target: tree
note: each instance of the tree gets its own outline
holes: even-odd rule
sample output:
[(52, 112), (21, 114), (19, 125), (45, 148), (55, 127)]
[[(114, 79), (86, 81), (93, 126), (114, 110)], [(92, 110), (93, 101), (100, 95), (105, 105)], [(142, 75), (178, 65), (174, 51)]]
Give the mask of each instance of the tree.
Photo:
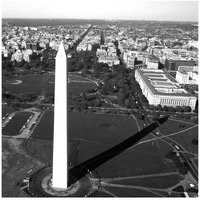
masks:
[(198, 118), (196, 118), (192, 121), (196, 124), (198, 124)]
[(143, 103), (147, 103), (148, 101), (146, 97), (142, 94), (140, 98)]
[(171, 112), (175, 112), (175, 108), (173, 107), (168, 107), (168, 111)]
[(198, 114), (198, 105), (197, 105), (194, 110), (194, 112)]
[(188, 170), (184, 163), (183, 163), (179, 161), (176, 166), (179, 170), (180, 174), (186, 175), (188, 172)]
[(159, 113), (155, 113), (155, 115), (154, 113), (152, 119), (154, 120), (158, 120), (160, 116), (160, 114)]
[(183, 128), (187, 125), (184, 123), (182, 123), (178, 125), (178, 127)]
[(162, 107), (159, 103), (157, 106), (157, 110), (160, 111), (162, 111)]
[(118, 98), (118, 104), (123, 106), (125, 102), (125, 94), (121, 91), (120, 90), (117, 96)]
[(114, 41), (113, 42), (116, 48), (118, 48), (118, 43), (119, 45), (118, 40), (116, 40)]
[(184, 190), (183, 186), (179, 186), (175, 188), (174, 187), (173, 191), (182, 192), (184, 192)]
[(32, 69), (31, 68), (31, 67), (27, 61), (23, 66), (23, 68), (27, 69), (28, 70)]
[(184, 112), (191, 112), (191, 107), (189, 106), (184, 106), (183, 108)]
[(14, 71), (14, 66), (13, 66), (11, 61), (6, 61), (2, 62), (2, 69), (4, 69), (8, 71), (9, 72)]
[(158, 69), (164, 69), (164, 65), (160, 62), (158, 64)]
[(168, 111), (168, 107), (166, 106), (165, 106), (162, 108), (164, 109), (162, 110), (167, 112)]
[(198, 189), (194, 188), (189, 188), (188, 190), (187, 188), (187, 193), (198, 193)]
[(135, 109), (137, 107), (136, 103), (133, 99), (129, 99), (129, 102), (128, 107), (132, 109)]
[(20, 108), (20, 103), (12, 103), (9, 105), (15, 109), (15, 110), (19, 110)]
[(104, 73), (103, 76), (103, 81), (105, 82), (110, 80), (111, 76), (111, 74), (109, 73)]
[(198, 145), (198, 139), (194, 139), (190, 142), (194, 145)]
[(82, 100), (81, 103), (81, 108), (82, 110), (86, 110), (88, 108), (87, 101), (86, 100)]
[(129, 99), (125, 99), (125, 107), (130, 108), (129, 103)]
[(144, 115), (141, 114), (143, 113), (137, 112), (135, 115), (137, 119), (142, 120), (144, 119)]
[(96, 52), (98, 48), (99, 50), (100, 47), (98, 43), (96, 44), (92, 44), (92, 51)]
[(152, 110), (156, 110), (156, 106), (152, 105), (149, 105), (149, 109)]
[(105, 42), (103, 31), (101, 31), (101, 33), (100, 44), (104, 44)]
[(30, 56), (30, 59), (33, 60), (38, 58), (38, 57), (37, 53), (33, 52)]
[(175, 110), (177, 111), (175, 112), (183, 112), (183, 108), (179, 106), (176, 106)]
[(99, 100), (97, 98), (94, 102), (94, 107), (98, 107), (102, 105), (101, 104)]
[(87, 102), (88, 107), (90, 107), (94, 106), (94, 100), (91, 100)]

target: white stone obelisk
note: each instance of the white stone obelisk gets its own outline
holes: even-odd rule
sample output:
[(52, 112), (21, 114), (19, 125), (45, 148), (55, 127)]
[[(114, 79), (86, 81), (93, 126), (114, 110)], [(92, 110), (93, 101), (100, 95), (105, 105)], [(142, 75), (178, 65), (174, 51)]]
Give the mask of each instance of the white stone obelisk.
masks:
[(67, 59), (63, 44), (61, 42), (56, 56), (55, 71), (55, 85), (54, 108), (54, 127), (53, 150), (53, 166), (52, 183), (52, 187), (54, 188), (67, 189), (68, 179), (68, 162), (67, 131), (67, 78)]

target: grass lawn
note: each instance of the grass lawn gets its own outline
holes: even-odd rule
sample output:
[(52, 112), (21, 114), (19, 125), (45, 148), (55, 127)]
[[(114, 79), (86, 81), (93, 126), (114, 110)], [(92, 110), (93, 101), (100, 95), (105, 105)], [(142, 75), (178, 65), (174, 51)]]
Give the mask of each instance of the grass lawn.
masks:
[[(8, 90), (18, 93), (26, 93), (41, 94), (42, 91), (47, 91), (48, 93), (47, 86), (49, 85), (48, 89), (50, 89), (54, 88), (54, 84), (51, 84), (49, 81), (49, 79), (54, 75), (27, 75), (23, 76), (19, 76), (6, 81), (4, 84), (5, 88)], [(20, 80), (23, 82), (20, 84), (15, 84), (17, 85), (10, 84), (15, 80)]]
[(68, 76), (68, 77), (70, 81), (87, 81), (91, 82), (89, 79), (82, 77), (75, 76), (71, 75)]
[[(68, 120), (70, 150), (69, 157), (69, 162), (72, 162), (72, 165), (79, 164), (96, 155), (110, 148), (114, 145), (117, 144), (133, 134), (137, 132), (137, 127), (132, 117), (128, 116), (110, 115), (103, 115), (87, 113), (69, 113), (69, 122)], [(175, 169), (172, 163), (167, 161), (164, 156), (172, 148), (162, 141), (156, 140), (153, 144), (149, 142), (141, 144), (129, 149), (115, 157), (109, 161), (99, 166), (96, 170), (101, 178), (124, 177), (137, 175), (173, 172)], [(53, 143), (52, 145), (53, 125), (53, 111), (47, 111), (40, 122), (37, 126), (28, 145), (28, 149), (51, 161), (52, 159), (52, 151)], [(180, 179), (180, 175), (170, 175), (172, 176), (153, 178), (148, 180), (134, 179), (134, 185), (147, 185), (163, 188), (177, 183)], [(139, 189), (135, 194), (135, 189), (115, 188), (108, 187), (107, 189), (112, 192), (117, 196), (121, 197), (130, 196), (156, 196), (156, 194), (150, 193)], [(97, 193), (97, 197), (103, 194)], [(127, 182), (122, 183), (125, 184), (131, 184)], [(77, 151), (78, 146), (81, 148)], [(120, 193), (118, 189), (120, 189)]]
[(160, 150), (162, 152), (163, 150), (153, 146), (146, 144), (142, 144), (144, 145), (140, 147), (140, 145), (135, 147), (120, 154), (116, 157), (100, 166), (97, 170), (99, 172), (100, 176), (105, 178), (120, 177), (132, 176), (137, 175), (150, 174), (170, 172), (174, 171), (175, 169), (172, 163), (168, 161), (167, 162), (163, 156), (164, 152), (160, 154)]
[(50, 111), (46, 111), (45, 113), (40, 120), (39, 124), (36, 127), (34, 131), (34, 132), (31, 137), (38, 139), (45, 140), (53, 140), (53, 126), (54, 112)]
[[(95, 151), (90, 151), (83, 156), (79, 156), (77, 162), (81, 162), (91, 157), (96, 153), (100, 153), (107, 148), (111, 147), (125, 139), (131, 135), (137, 132), (137, 128), (132, 118), (127, 116), (126, 117), (117, 115), (101, 115), (91, 114), (73, 113), (69, 113), (68, 118), (69, 137), (69, 141), (73, 143), (73, 146), (77, 147), (77, 142), (81, 141), (80, 148), (84, 150), (84, 145), (96, 145)], [(52, 154), (53, 127), (54, 111), (46, 111), (33, 133), (29, 142), (30, 150), (39, 154), (45, 158), (51, 160), (52, 156), (49, 154)], [(71, 162), (74, 162), (74, 157), (72, 156)], [(126, 127), (126, 129), (123, 128)]]
[(30, 138), (26, 146), (29, 151), (33, 153), (37, 156), (41, 157), (47, 160), (52, 161), (53, 155), (53, 142), (50, 140), (45, 140), (39, 139), (41, 140)]
[[(54, 160), (53, 159), (53, 141), (51, 140), (41, 140), (31, 138), (28, 142), (27, 144), (27, 148), (32, 152), (38, 156), (46, 159), (50, 161)], [(70, 163), (71, 161), (73, 165), (76, 159), (77, 149), (77, 145), (78, 147), (79, 141), (77, 140), (70, 140), (69, 143), (70, 147), (69, 148), (69, 156), (68, 158)]]
[(68, 85), (68, 89), (69, 93), (78, 93), (88, 90), (86, 89), (96, 88), (96, 84), (92, 82), (70, 82)]
[[(137, 132), (137, 127), (134, 121), (131, 117), (127, 116), (126, 117), (118, 115), (104, 115), (88, 113), (87, 114), (83, 113), (71, 113), (71, 111), (68, 115), (68, 122), (69, 138), (82, 139), (102, 143), (109, 144), (113, 145), (118, 143)], [(53, 123), (54, 115), (52, 111), (47, 111), (43, 116), (40, 122), (37, 126), (32, 137), (35, 138), (51, 140), (53, 139)]]
[[(173, 133), (180, 132), (180, 133), (174, 135), (169, 137), (181, 144), (187, 151), (192, 152), (197, 154), (198, 152), (198, 145), (194, 145), (190, 142), (194, 139), (198, 139), (198, 126), (197, 126), (194, 124), (187, 123), (183, 122), (179, 122), (172, 120), (168, 120), (168, 121), (160, 126), (159, 129), (161, 132), (162, 133), (166, 135), (169, 135)], [(185, 127), (181, 128), (180, 129), (179, 124), (185, 124)], [(192, 128), (193, 127), (195, 128)], [(190, 130), (187, 130), (188, 129)]]
[(197, 126), (193, 128), (189, 130), (188, 130), (176, 135), (169, 137), (176, 141), (180, 144), (188, 151), (193, 153), (198, 154), (198, 145), (195, 145), (191, 143), (193, 139), (198, 139), (198, 126)]
[(11, 136), (18, 135), (20, 130), (26, 122), (28, 119), (32, 114), (31, 112), (17, 112), (13, 118), (13, 119), (9, 121), (11, 122), (7, 122), (9, 123), (4, 127), (2, 132), (4, 136), (5, 135)]
[[(180, 120), (181, 121), (176, 121), (169, 119), (165, 122), (165, 123), (160, 126), (159, 125), (159, 130), (160, 130), (162, 134), (167, 135), (177, 132), (181, 131), (190, 127), (195, 126), (192, 124), (183, 122)], [(178, 126), (182, 124), (185, 124), (185, 127), (181, 128), (183, 127), (180, 127)]]
[(2, 110), (2, 117), (5, 117), (6, 115), (11, 113), (15, 111), (16, 110), (10, 107), (4, 107), (3, 105)]
[[(41, 75), (31, 75), (19, 76), (15, 78), (10, 79), (5, 82), (3, 86), (8, 90), (11, 91), (18, 93), (31, 93), (40, 95), (41, 94), (44, 92), (50, 95), (53, 95), (54, 93), (54, 88), (55, 76), (51, 74), (45, 74)], [(89, 88), (96, 88), (96, 84), (82, 77), (76, 77), (70, 76), (70, 79), (77, 80), (86, 81), (88, 82), (70, 82), (68, 85), (68, 89), (70, 93), (79, 93), (84, 91), (88, 89)], [(19, 84), (11, 84), (16, 80), (20, 80), (23, 82)]]

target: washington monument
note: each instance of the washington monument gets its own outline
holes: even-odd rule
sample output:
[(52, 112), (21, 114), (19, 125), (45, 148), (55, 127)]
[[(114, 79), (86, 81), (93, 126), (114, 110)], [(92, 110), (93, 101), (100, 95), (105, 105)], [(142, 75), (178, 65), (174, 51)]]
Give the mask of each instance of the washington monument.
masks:
[(63, 189), (67, 189), (68, 185), (68, 152), (67, 139), (68, 141), (67, 134), (67, 59), (63, 44), (61, 43), (59, 49), (56, 56), (55, 71), (55, 87), (54, 110), (54, 127), (53, 150), (53, 166), (52, 183), (52, 187), (54, 188)]

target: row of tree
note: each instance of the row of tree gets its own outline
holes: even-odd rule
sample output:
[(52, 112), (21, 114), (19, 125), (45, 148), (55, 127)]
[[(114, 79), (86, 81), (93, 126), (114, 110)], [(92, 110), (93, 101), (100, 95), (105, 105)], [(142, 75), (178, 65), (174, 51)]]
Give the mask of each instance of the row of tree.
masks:
[(151, 110), (156, 111), (162, 111), (169, 112), (167, 111), (172, 112), (191, 112), (191, 107), (189, 106), (182, 106), (184, 107), (178, 106), (174, 107), (168, 106), (161, 106), (160, 104), (156, 106), (154, 105), (149, 105), (149, 107), (147, 107)]

